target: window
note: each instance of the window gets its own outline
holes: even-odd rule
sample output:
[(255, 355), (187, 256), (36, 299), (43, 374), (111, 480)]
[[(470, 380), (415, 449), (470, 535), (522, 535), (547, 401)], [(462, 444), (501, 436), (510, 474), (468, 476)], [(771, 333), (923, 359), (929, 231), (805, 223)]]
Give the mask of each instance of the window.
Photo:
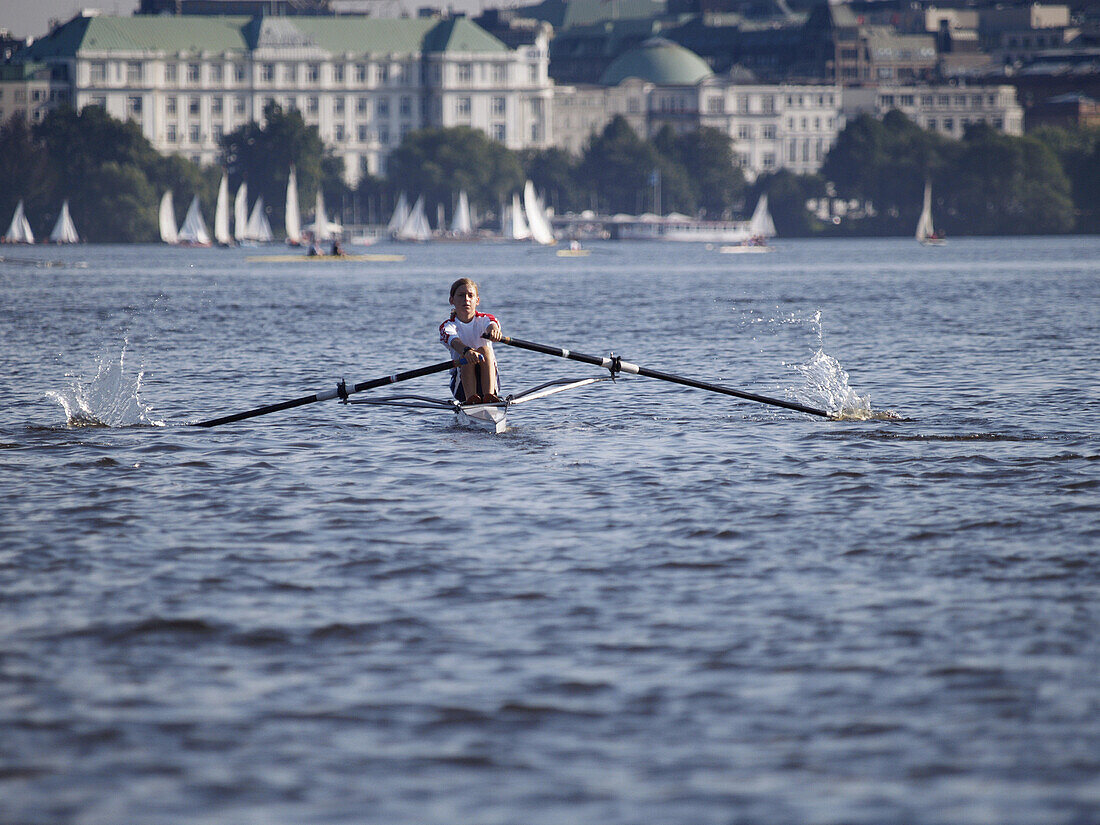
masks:
[(410, 117), (412, 113), (412, 98), (409, 96), (401, 96), (399, 103), (399, 112), (402, 117)]
[(201, 65), (197, 63), (189, 63), (187, 66), (187, 82), (191, 84), (196, 84), (200, 82), (201, 78)]
[(239, 96), (235, 98), (234, 112), (238, 114), (244, 114), (246, 111), (246, 98), (242, 96)]
[(189, 138), (191, 143), (196, 144), (200, 142), (201, 134), (199, 125), (195, 124), (190, 126), (189, 133)]
[(945, 94), (937, 95), (937, 105), (942, 106), (946, 106), (950, 105), (950, 100), (949, 96)]
[(384, 97), (382, 98), (378, 98), (376, 102), (376, 116), (380, 118), (389, 117), (389, 99)]
[(142, 110), (142, 97), (137, 95), (127, 97), (127, 113), (130, 118), (140, 117)]
[(927, 122), (927, 129), (933, 131), (937, 129), (937, 120), (934, 118), (929, 118)]
[[(706, 109), (707, 113), (716, 114), (724, 112), (724, 100), (720, 97), (708, 97), (706, 105)], [(634, 103), (633, 99), (630, 103)], [(632, 110), (637, 112), (637, 109)]]
[(491, 109), (491, 113), (494, 115), (503, 115), (506, 111), (506, 98), (501, 96), (496, 96), (492, 98)]
[(504, 83), (507, 79), (507, 64), (493, 64), (492, 77), (494, 83)]
[(177, 100), (175, 96), (168, 96), (165, 100), (165, 105), (166, 115), (173, 116), (177, 114)]
[(1003, 130), (1004, 125), (1003, 118), (999, 117), (994, 117), (992, 120), (992, 124), (995, 129), (999, 130)]
[(213, 64), (209, 66), (210, 82), (213, 84), (223, 84), (223, 66), (220, 64)]
[(169, 63), (165, 65), (165, 83), (177, 83), (177, 64), (173, 63)]
[(106, 81), (106, 66), (104, 62), (100, 61), (95, 61), (90, 64), (89, 70), (90, 74), (89, 77), (91, 83), (101, 83)]
[(345, 99), (342, 97), (336, 97), (333, 101), (333, 113), (337, 115), (342, 115), (345, 111)]
[(355, 80), (359, 83), (366, 83), (367, 79), (367, 64), (356, 64), (355, 69)]
[(905, 94), (900, 96), (900, 106), (907, 106), (911, 107), (915, 105), (915, 96), (912, 94)]
[(211, 99), (211, 115), (218, 116), (223, 114), (223, 97), (215, 97)]
[(361, 143), (366, 143), (368, 140), (368, 130), (366, 124), (359, 124), (357, 127), (357, 131), (358, 141)]
[(459, 97), (456, 102), (456, 113), (459, 118), (469, 118), (471, 113), (471, 98), (467, 97)]
[(336, 124), (334, 132), (334, 137), (336, 142), (340, 143), (344, 142), (346, 138), (345, 129), (344, 124)]
[(311, 115), (316, 115), (319, 110), (319, 99), (316, 95), (307, 97), (306, 106), (307, 113)]
[(473, 72), (471, 64), (465, 63), (457, 65), (457, 82), (461, 84), (468, 84), (472, 82)]
[(881, 106), (885, 108), (886, 107), (894, 107), (894, 95), (885, 94), (881, 96)]
[(198, 96), (189, 98), (189, 113), (195, 116), (199, 115), (200, 111), (200, 99)]
[(765, 169), (771, 169), (775, 167), (775, 157), (774, 153), (765, 153), (762, 157), (762, 164)]
[(930, 107), (933, 105), (934, 97), (931, 95), (922, 95), (921, 100), (921, 105), (924, 107)]
[(274, 64), (269, 63), (261, 64), (260, 75), (260, 80), (267, 83), (270, 83), (274, 81), (275, 73), (275, 69)]
[(142, 80), (142, 66), (141, 62), (135, 61), (128, 62), (126, 71), (127, 83), (132, 84), (139, 84)]
[(954, 129), (954, 122), (953, 118), (947, 117), (949, 118), (944, 118), (943, 122), (944, 130), (951, 133)]
[(361, 96), (356, 99), (356, 110), (357, 114), (366, 114), (368, 110), (368, 97)]
[(537, 83), (540, 78), (539, 64), (533, 63), (528, 66), (529, 72), (528, 70), (529, 81), (532, 83)]
[(333, 65), (333, 81), (337, 83), (343, 83), (345, 79), (345, 68), (343, 64)]
[(177, 128), (175, 124), (168, 124), (166, 130), (166, 141), (169, 143), (177, 143)]
[(312, 63), (307, 65), (307, 80), (310, 82), (315, 83), (320, 80), (320, 64)]
[(768, 95), (762, 96), (762, 112), (766, 114), (771, 114), (775, 112), (775, 105), (774, 96)]
[(283, 80), (288, 83), (293, 83), (297, 81), (297, 64), (283, 64)]
[(378, 130), (378, 140), (380, 144), (385, 145), (389, 145), (389, 130), (387, 126), (380, 126)]
[(763, 127), (763, 138), (767, 140), (774, 140), (776, 137), (776, 126), (773, 124), (768, 124)]
[(234, 71), (235, 81), (238, 83), (242, 83), (246, 82), (246, 68), (244, 64), (234, 64)]
[(223, 127), (219, 124), (215, 124), (212, 128), (212, 135), (215, 142), (220, 142), (223, 136)]
[(738, 138), (742, 140), (751, 140), (753, 136), (752, 126), (743, 124), (739, 126), (738, 133)]
[(90, 106), (94, 106), (106, 109), (106, 96), (94, 96), (90, 98), (88, 105)]
[[(637, 98), (631, 98), (628, 100), (628, 104), (627, 108), (629, 113), (639, 113), (641, 110), (641, 101)], [(721, 105), (722, 101), (718, 99), (719, 105)]]
[(504, 124), (498, 124), (493, 124), (492, 131), (492, 135), (493, 139), (500, 142), (504, 142), (506, 139), (506, 128)]

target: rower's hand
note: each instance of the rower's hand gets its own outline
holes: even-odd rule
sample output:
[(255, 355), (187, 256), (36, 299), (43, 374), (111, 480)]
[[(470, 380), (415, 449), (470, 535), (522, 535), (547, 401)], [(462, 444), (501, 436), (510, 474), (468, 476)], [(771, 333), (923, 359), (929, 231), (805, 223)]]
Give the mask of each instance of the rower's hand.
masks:
[(502, 337), (502, 333), (498, 324), (494, 323), (488, 328), (484, 336), (490, 340), (495, 341), (500, 341)]

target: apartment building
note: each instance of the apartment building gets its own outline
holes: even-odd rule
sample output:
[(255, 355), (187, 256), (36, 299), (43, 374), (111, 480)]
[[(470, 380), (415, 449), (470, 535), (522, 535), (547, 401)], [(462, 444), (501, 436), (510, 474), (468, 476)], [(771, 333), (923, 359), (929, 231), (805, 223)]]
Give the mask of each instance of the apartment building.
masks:
[(977, 86), (933, 85), (929, 86), (883, 86), (844, 89), (843, 112), (847, 118), (866, 112), (880, 118), (891, 110), (899, 110), (923, 128), (957, 139), (962, 137), (967, 126), (976, 123), (985, 123), (999, 131), (1016, 136), (1023, 135), (1024, 111), (1018, 102), (1015, 88), (1010, 85)]
[(51, 107), (69, 99), (69, 90), (67, 84), (53, 81), (51, 67), (40, 63), (17, 63), (0, 66), (0, 123), (11, 117), (20, 116), (30, 125), (40, 122)]
[(347, 181), (354, 184), (364, 172), (383, 174), (387, 155), (414, 129), (463, 125), (477, 128), (512, 149), (552, 146), (551, 116), (552, 84), (548, 76), (549, 26), (539, 31), (533, 42), (512, 49), (465, 18), (372, 19), (365, 17), (107, 17), (82, 13), (20, 53), (18, 60), (49, 66), (54, 85), (65, 89), (75, 108), (98, 104), (115, 118), (135, 121), (158, 152), (181, 154), (201, 163), (218, 162), (222, 136), (253, 120), (259, 121), (268, 102), (301, 112), (307, 124), (316, 125), (322, 139), (344, 162)]

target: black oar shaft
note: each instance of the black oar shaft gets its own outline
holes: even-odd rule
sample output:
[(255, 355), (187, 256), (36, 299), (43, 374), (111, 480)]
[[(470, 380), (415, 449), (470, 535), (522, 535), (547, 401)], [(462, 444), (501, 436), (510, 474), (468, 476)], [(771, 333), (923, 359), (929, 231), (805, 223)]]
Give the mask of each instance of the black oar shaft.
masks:
[(453, 361), (446, 361), (424, 367), (359, 383), (350, 388), (346, 388), (342, 384), (333, 389), (319, 392), (315, 394), (209, 420), (195, 423), (195, 426), (212, 427), (243, 420), (305, 405), (367, 390), (443, 371), (453, 367)]
[(827, 418), (833, 418), (828, 412), (793, 402), (740, 391), (711, 383), (645, 368), (620, 359), (590, 355), (509, 337), (502, 337), (501, 342), (510, 346), (551, 355), (629, 373), (748, 400), (780, 407)]

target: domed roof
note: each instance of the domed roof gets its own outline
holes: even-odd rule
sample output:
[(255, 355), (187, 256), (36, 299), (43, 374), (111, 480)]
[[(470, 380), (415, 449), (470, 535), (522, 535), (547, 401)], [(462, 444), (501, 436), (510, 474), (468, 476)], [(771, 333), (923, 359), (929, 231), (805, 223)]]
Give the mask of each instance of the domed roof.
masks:
[(710, 68), (699, 56), (684, 47), (663, 38), (651, 38), (615, 59), (604, 72), (600, 80), (601, 85), (614, 86), (630, 76), (660, 85), (693, 85), (704, 78), (712, 75)]

